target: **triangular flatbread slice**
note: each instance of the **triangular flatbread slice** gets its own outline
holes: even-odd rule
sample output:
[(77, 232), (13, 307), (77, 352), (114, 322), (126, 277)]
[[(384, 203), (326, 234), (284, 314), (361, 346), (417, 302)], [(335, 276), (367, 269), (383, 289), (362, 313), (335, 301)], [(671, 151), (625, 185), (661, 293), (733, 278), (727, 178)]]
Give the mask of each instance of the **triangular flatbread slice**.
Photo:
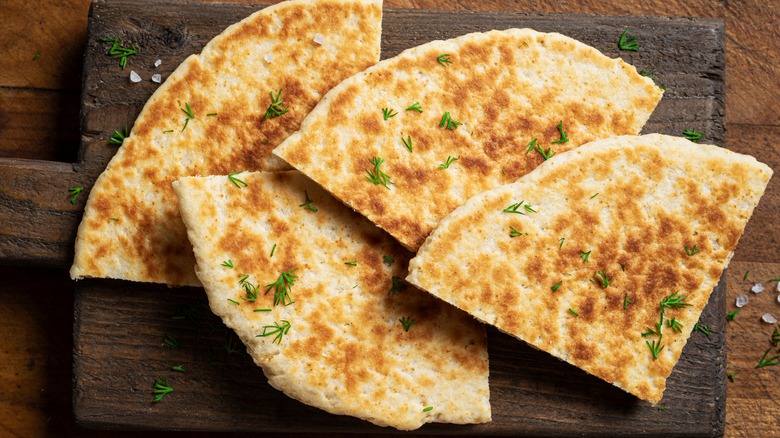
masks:
[(469, 315), (401, 281), (406, 274), (410, 254), (394, 240), (365, 219), (352, 211), (298, 172), (248, 173), (237, 175), (246, 185), (236, 186), (225, 176), (183, 178), (174, 185), (197, 260), (197, 272), (206, 290), (211, 309), (245, 341), (249, 353), (266, 374), (270, 384), (291, 397), (332, 413), (360, 417), (378, 425), (412, 430), (428, 422), (475, 423), (490, 421), (487, 345), (485, 327)]
[(195, 262), (177, 206), (171, 183), (180, 177), (190, 175), (227, 174), (236, 171), (290, 169), (269, 152), (299, 127), (300, 122), (326, 92), (340, 81), (379, 61), (382, 0), (293, 0), (268, 7), (229, 27), (205, 46), (201, 54), (188, 57), (153, 94), (138, 117), (131, 132), (91, 190), (77, 236), (74, 262), (70, 273), (72, 278), (97, 277), (182, 285), (200, 285), (193, 269)]
[(447, 41), (434, 41), (408, 50), (342, 82), (325, 96), (293, 135), (272, 151), (399, 240), (408, 249), (416, 251), (441, 218), (475, 194), (515, 180), (549, 157), (595, 139), (626, 134), (638, 134), (662, 96), (662, 90), (622, 60), (608, 58), (595, 49), (563, 35), (520, 29), (470, 34)]
[(754, 158), (714, 146), (695, 144), (683, 138), (655, 135), (626, 136), (593, 142), (550, 159), (518, 181), (475, 196), (443, 220), (410, 263), (408, 281), (505, 332), (654, 404), (661, 400), (666, 382), (711, 294), (731, 258), (740, 237), (773, 172)]

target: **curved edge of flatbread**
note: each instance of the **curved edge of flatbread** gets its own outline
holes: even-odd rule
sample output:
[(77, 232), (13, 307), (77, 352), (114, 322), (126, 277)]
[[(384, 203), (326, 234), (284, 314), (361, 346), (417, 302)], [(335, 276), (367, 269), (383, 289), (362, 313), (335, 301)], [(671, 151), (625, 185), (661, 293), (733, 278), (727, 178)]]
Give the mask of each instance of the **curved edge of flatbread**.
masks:
[[(682, 138), (653, 134), (641, 136), (624, 136), (593, 142), (554, 157), (514, 183), (476, 195), (442, 221), (411, 261), (407, 281), (472, 314), (476, 318), (654, 404), (661, 400), (668, 378), (724, 269), (730, 260), (747, 223), (771, 177), (772, 169), (754, 158), (711, 145), (699, 145)], [(684, 297), (685, 308), (665, 307), (662, 320), (660, 303), (670, 297)]]
[[(409, 49), (343, 81), (327, 93), (294, 134), (272, 152), (314, 180), (338, 198), (398, 239), (407, 249), (416, 251), (441, 218), (473, 195), (521, 177), (544, 160), (537, 152), (526, 153), (528, 144), (535, 138), (544, 150), (550, 148), (560, 153), (593, 140), (617, 135), (638, 134), (663, 96), (663, 90), (621, 59), (611, 59), (594, 48), (559, 33), (543, 33), (530, 29), (512, 29), (464, 35), (450, 40), (429, 42)], [(380, 168), (393, 181), (385, 187), (366, 180), (367, 173), (374, 171), (371, 160), (378, 157), (384, 160)], [(445, 112), (462, 125), (449, 129), (441, 127)], [(570, 138), (564, 143), (550, 144), (560, 138), (559, 122)], [(438, 167), (450, 158), (458, 158), (446, 170)], [(420, 111), (408, 109), (417, 101)], [(444, 53), (450, 62), (437, 60)]]
[[(293, 0), (266, 7), (228, 27), (205, 46), (200, 54), (188, 56), (158, 88), (143, 107), (130, 133), (91, 189), (77, 234), (74, 259), (69, 275), (75, 280), (87, 277), (109, 278), (179, 285), (201, 285), (193, 270), (195, 262), (177, 207), (171, 183), (180, 177), (191, 175), (226, 174), (237, 171), (290, 169), (288, 165), (269, 152), (298, 128), (303, 119), (325, 93), (343, 79), (379, 61), (382, 8), (382, 0)], [(277, 117), (264, 118), (273, 98), (278, 98), (286, 112)]]
[[(257, 365), (261, 366), (269, 384), (295, 399), (334, 414), (356, 416), (378, 425), (413, 430), (428, 422), (479, 423), (490, 421), (487, 344), (485, 327), (468, 314), (402, 282), (410, 254), (387, 235), (297, 172), (245, 173), (235, 176), (247, 184), (239, 189), (224, 176), (182, 178), (173, 184), (197, 259), (197, 273), (206, 290), (212, 311), (240, 336)], [(273, 304), (274, 291), (266, 292), (267, 285), (275, 281), (283, 271), (297, 276), (289, 289), (290, 305)], [(249, 302), (246, 282), (259, 289), (257, 299)], [(290, 328), (276, 343), (274, 324)], [(409, 318), (415, 321), (406, 331), (400, 320)]]

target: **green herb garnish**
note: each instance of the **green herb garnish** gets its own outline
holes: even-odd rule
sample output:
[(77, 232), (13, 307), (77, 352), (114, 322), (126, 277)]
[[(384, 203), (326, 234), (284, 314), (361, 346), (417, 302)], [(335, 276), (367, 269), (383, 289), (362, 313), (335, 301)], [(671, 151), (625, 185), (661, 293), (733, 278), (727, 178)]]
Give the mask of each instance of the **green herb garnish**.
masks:
[(739, 308), (733, 311), (727, 312), (726, 316), (726, 320), (729, 321), (734, 321), (736, 316), (741, 310), (741, 308)]
[(234, 304), (239, 305), (240, 303), (238, 301), (228, 298), (227, 299), (228, 301)]
[(455, 130), (462, 122), (455, 121), (451, 116), (449, 112), (445, 112), (443, 115), (439, 125), (439, 127), (443, 127), (449, 130)]
[(392, 276), (391, 280), (392, 282), (391, 286), (387, 294), (391, 294), (395, 295), (399, 292), (404, 290), (406, 288), (406, 284), (403, 282), (401, 278), (396, 276)]
[(748, 279), (748, 278), (750, 271), (748, 271), (750, 270), (746, 271), (743, 277), (743, 282), (747, 281)]
[(40, 56), (42, 52), (41, 51), (40, 49), (34, 56), (32, 59), (32, 61), (36, 61)]
[(84, 191), (84, 187), (71, 187), (69, 188), (68, 189), (68, 193), (70, 197), (70, 203), (74, 205), (79, 195)]
[(446, 67), (447, 62), (448, 63), (452, 63), (453, 62), (449, 59), (450, 55), (445, 53), (438, 56), (437, 59), (438, 63)]
[(163, 375), (159, 379), (154, 381), (152, 394), (154, 395), (152, 402), (155, 403), (160, 401), (163, 397), (169, 393), (173, 392), (173, 389), (168, 383), (167, 377)]
[(399, 320), (402, 324), (404, 328), (405, 331), (408, 332), (411, 326), (415, 324), (416, 322), (415, 320), (410, 317), (407, 316), (400, 319)]
[(696, 143), (702, 138), (703, 134), (703, 133), (696, 132), (696, 129), (690, 130), (684, 130), (683, 132), (683, 136), (684, 134), (685, 138), (695, 143)]
[[(776, 327), (774, 330), (772, 335), (770, 339), (770, 343), (774, 346), (777, 347), (780, 342), (780, 330)], [(780, 327), (780, 325), (777, 326)]]
[(136, 46), (128, 47), (122, 47), (123, 43), (121, 39), (115, 38), (101, 38), (100, 41), (103, 42), (108, 42), (112, 43), (112, 46), (106, 54), (114, 58), (119, 58), (119, 63), (121, 68), (124, 69), (127, 64), (127, 57), (138, 53), (138, 50)]
[(230, 260), (223, 261), (221, 265), (222, 266), (230, 268), (234, 268), (234, 263), (233, 265), (232, 259), (228, 259)]
[(546, 150), (543, 150), (539, 144), (538, 143), (534, 143), (534, 149), (543, 157), (545, 161), (549, 159), (557, 153), (551, 148), (551, 147)]
[[(694, 326), (694, 331), (699, 331), (703, 333), (708, 336), (712, 333), (708, 326), (704, 325), (705, 324), (696, 323)], [(674, 321), (674, 319), (671, 320)]]
[(428, 406), (423, 409), (423, 412), (427, 412), (433, 410), (433, 406)]
[(568, 307), (568, 312), (575, 316), (579, 316), (579, 313), (570, 307), (569, 309)]
[(628, 34), (628, 28), (626, 28), (620, 36), (618, 45), (620, 50), (629, 51), (638, 51), (639, 46), (637, 42), (635, 41), (635, 37)]
[(523, 233), (519, 231), (512, 226), (510, 226), (510, 237), (512, 237), (521, 236)]
[(668, 308), (679, 309), (679, 308), (691, 306), (691, 304), (683, 302), (687, 295), (681, 296), (677, 296), (677, 292), (676, 292), (664, 298), (660, 303), (661, 308)]
[(402, 142), (404, 146), (408, 149), (410, 153), (413, 152), (413, 146), (411, 137), (410, 135), (406, 137), (408, 138), (406, 139), (405, 140), (402, 136)]
[(768, 355), (772, 348), (767, 349), (756, 366), (755, 368), (761, 368), (767, 366), (775, 366), (780, 364), (780, 355), (776, 355), (771, 357), (767, 359), (767, 355)]
[(273, 310), (270, 308), (257, 308), (252, 311), (254, 312), (270, 312)]
[(233, 172), (228, 175), (228, 177), (229, 181), (239, 188), (246, 187), (247, 185), (248, 184), (235, 176), (244, 172), (242, 171), (238, 171), (240, 172)]
[(171, 129), (167, 130), (164, 130), (163, 133), (170, 133), (175, 132)]
[(628, 305), (634, 303), (628, 297), (627, 292), (624, 297), (623, 304), (623, 309), (626, 310)]
[(558, 239), (560, 240), (559, 249), (560, 250), (562, 250), (562, 245), (564, 244), (565, 238), (561, 237), (563, 238)]
[(300, 204), (299, 203), (299, 207), (303, 207), (308, 210), (315, 212), (317, 212), (318, 208), (312, 205), (312, 201), (308, 196), (308, 194), (306, 190), (305, 192), (305, 199), (304, 203)]
[(357, 265), (357, 261), (348, 261), (343, 263), (346, 265), (355, 266)]
[(275, 252), (275, 248), (276, 250), (277, 245), (278, 244), (274, 243), (271, 250), (270, 255), (269, 257), (273, 257), (273, 256)]
[(207, 113), (206, 116), (209, 117), (217, 116), (217, 113)]
[(239, 286), (243, 287), (247, 295), (247, 298), (244, 298), (245, 301), (252, 302), (256, 301), (258, 296), (258, 288), (250, 282), (248, 281), (249, 275), (244, 275), (239, 281)]
[(181, 345), (180, 341), (179, 341), (170, 335), (166, 334), (163, 340), (164, 343), (171, 349), (176, 349)]
[(674, 318), (670, 319), (667, 319), (667, 326), (671, 328), (674, 332), (680, 333), (682, 330), (682, 324)]
[(687, 255), (692, 256), (698, 253), (699, 251), (699, 250), (696, 244), (690, 249), (686, 246), (685, 245), (684, 249)]
[(374, 166), (374, 170), (366, 170), (368, 175), (365, 177), (370, 181), (376, 185), (380, 184), (389, 189), (388, 184), (393, 184), (391, 178), (380, 169), (380, 166), (385, 160), (379, 157), (375, 157), (368, 161)]
[(281, 320), (281, 326), (277, 321), (272, 325), (263, 326), (263, 333), (255, 337), (266, 337), (272, 335), (276, 335), (273, 340), (272, 343), (280, 344), (284, 335), (285, 335), (289, 332), (291, 325), (287, 320)]
[(398, 114), (398, 113), (389, 108), (382, 108), (382, 109), (384, 120), (388, 120), (389, 118), (393, 117)]
[(393, 258), (387, 255), (383, 255), (383, 261), (389, 264), (393, 264), (395, 261)]
[(553, 144), (558, 144), (565, 143), (569, 141), (569, 139), (566, 132), (563, 130), (562, 121), (559, 121), (559, 124), (557, 125), (557, 129), (560, 135), (560, 139), (550, 142)]
[(589, 257), (591, 254), (592, 250), (587, 252), (580, 250), (580, 255), (581, 259), (585, 262), (587, 262), (589, 261)]
[(602, 271), (597, 271), (594, 275), (594, 276), (603, 287), (606, 288), (609, 286), (612, 280), (607, 274), (605, 270), (600, 270)]
[(599, 195), (598, 191), (597, 193), (596, 193), (589, 198), (592, 199), (593, 199)]
[(658, 340), (654, 340), (652, 343), (646, 339), (646, 343), (651, 352), (655, 361), (656, 359), (657, 361), (658, 355), (665, 347), (661, 345), (661, 339), (659, 338)]
[(521, 214), (521, 215), (525, 215), (525, 213), (521, 211), (519, 211), (520, 206), (523, 205), (524, 201), (522, 200), (518, 203), (516, 203), (512, 204), (503, 210), (503, 212)]
[(551, 290), (554, 292), (556, 292), (562, 284), (562, 280), (560, 281), (551, 287)]
[(109, 140), (108, 140), (110, 144), (119, 145), (121, 145), (126, 137), (129, 136), (129, 132), (128, 127), (126, 124), (121, 132), (119, 131), (114, 131), (114, 133)]
[(460, 156), (456, 157), (448, 156), (445, 162), (446, 163), (439, 164), (438, 168), (443, 169), (448, 169), (449, 167), (452, 163), (460, 158)]
[(299, 268), (291, 268), (293, 269), (281, 273), (276, 281), (270, 284), (266, 285), (267, 288), (265, 292), (267, 294), (272, 289), (274, 289), (274, 294), (273, 305), (276, 306), (282, 304), (286, 306), (292, 304), (293, 302), (290, 295), (291, 288), (294, 284), (298, 277), (292, 272)]
[(525, 146), (527, 146), (526, 155), (537, 148), (537, 140), (538, 139), (534, 138)]
[(181, 365), (175, 365), (171, 367), (171, 370), (174, 371), (185, 373), (186, 371), (186, 370), (183, 364), (179, 364)]
[(269, 93), (271, 98), (271, 103), (268, 108), (265, 114), (264, 119), (271, 119), (282, 115), (288, 112), (288, 109), (283, 107), (284, 103), (282, 99), (282, 90), (280, 89), (275, 97), (272, 91)]
[(414, 103), (405, 109), (405, 111), (416, 111), (420, 113), (422, 113), (423, 112), (419, 102), (416, 102)]

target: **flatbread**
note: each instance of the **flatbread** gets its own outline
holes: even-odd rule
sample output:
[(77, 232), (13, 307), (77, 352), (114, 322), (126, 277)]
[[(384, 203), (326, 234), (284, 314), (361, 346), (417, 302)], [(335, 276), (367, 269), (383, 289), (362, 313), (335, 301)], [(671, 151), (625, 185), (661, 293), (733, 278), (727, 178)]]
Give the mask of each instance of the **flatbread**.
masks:
[[(184, 175), (226, 174), (239, 171), (290, 169), (269, 152), (299, 127), (301, 121), (327, 91), (343, 79), (377, 62), (379, 58), (382, 0), (293, 0), (268, 7), (229, 27), (205, 46), (201, 54), (188, 57), (154, 93), (139, 115), (130, 134), (92, 188), (77, 236), (74, 262), (70, 273), (72, 278), (97, 277), (182, 285), (200, 285), (193, 269), (195, 262), (177, 206), (171, 183)], [(273, 100), (282, 101), (278, 106), (266, 117)]]
[[(410, 263), (408, 281), (501, 330), (654, 404), (661, 400), (666, 381), (713, 290), (731, 258), (740, 237), (773, 172), (753, 158), (710, 145), (698, 145), (682, 138), (654, 135), (626, 136), (593, 142), (550, 159), (514, 183), (477, 195), (444, 219)], [(659, 340), (657, 323), (661, 322), (661, 301), (681, 299), (685, 307), (665, 307)], [(671, 325), (673, 320), (680, 324), (678, 333)], [(655, 360), (651, 347), (659, 351)]]
[[(247, 349), (273, 386), (295, 399), (330, 412), (362, 418), (381, 426), (412, 430), (427, 422), (476, 423), (490, 421), (487, 344), (484, 326), (463, 312), (399, 281), (406, 275), (409, 253), (390, 237), (297, 172), (249, 173), (238, 175), (247, 185), (239, 189), (225, 176), (183, 178), (174, 183), (184, 221), (197, 258), (197, 273), (207, 292), (211, 309), (246, 342)], [(289, 290), (289, 298), (274, 305), (274, 289), (265, 294), (267, 285), (277, 281), (284, 271), (297, 276)], [(257, 301), (247, 301), (249, 294), (240, 281), (246, 275), (245, 281), (258, 288)], [(274, 325), (285, 326), (289, 321), (289, 328), (277, 342)], [(405, 331), (401, 318), (417, 321)]]
[[(612, 60), (591, 47), (557, 33), (538, 33), (527, 28), (469, 34), (447, 41), (435, 41), (408, 50), (342, 82), (328, 93), (301, 125), (301, 129), (272, 151), (392, 235), (410, 250), (416, 251), (441, 218), (475, 194), (515, 180), (544, 161), (542, 154), (526, 146), (535, 139), (543, 153), (563, 152), (595, 139), (624, 134), (638, 134), (663, 94), (650, 78), (640, 76), (635, 68), (618, 59)], [(385, 161), (377, 166), (390, 180), (377, 175), (375, 156)], [(564, 131), (569, 141), (554, 144)], [(419, 111), (411, 108), (419, 103)]]

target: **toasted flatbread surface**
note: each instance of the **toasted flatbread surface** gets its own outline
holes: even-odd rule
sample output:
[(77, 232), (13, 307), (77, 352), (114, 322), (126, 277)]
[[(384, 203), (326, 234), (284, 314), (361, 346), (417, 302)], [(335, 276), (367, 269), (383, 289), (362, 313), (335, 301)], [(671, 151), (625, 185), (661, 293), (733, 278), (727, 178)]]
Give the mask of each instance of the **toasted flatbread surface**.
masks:
[[(623, 134), (638, 134), (662, 96), (662, 91), (625, 62), (608, 58), (595, 49), (563, 35), (522, 29), (470, 34), (447, 41), (435, 41), (408, 50), (342, 82), (328, 93), (301, 125), (300, 129), (273, 152), (326, 188), (330, 192), (394, 236), (407, 248), (415, 252), (440, 219), (473, 195), (517, 179), (544, 161), (543, 154), (560, 153), (592, 140)], [(540, 151), (527, 147), (534, 139)]]
[[(402, 282), (410, 254), (389, 236), (332, 197), (297, 171), (248, 173), (239, 175), (247, 186), (238, 188), (225, 176), (184, 178), (174, 183), (185, 224), (197, 258), (197, 272), (207, 292), (211, 309), (246, 342), (248, 351), (266, 375), (270, 384), (293, 398), (335, 414), (352, 415), (380, 425), (412, 430), (428, 422), (475, 423), (490, 421), (487, 345), (484, 326), (462, 311)], [(294, 276), (286, 295), (274, 303), (275, 289), (265, 290), (285, 272)], [(278, 328), (290, 326), (277, 340)], [(258, 289), (256, 301), (251, 297), (254, 286)]]
[(475, 196), (443, 220), (410, 263), (408, 281), (506, 332), (654, 404), (661, 400), (666, 381), (722, 273), (727, 266), (740, 237), (773, 172), (752, 157), (679, 138), (653, 134), (644, 136), (625, 136), (593, 142), (550, 159), (514, 183)]
[(201, 54), (188, 57), (153, 94), (138, 117), (131, 132), (92, 189), (78, 233), (71, 278), (103, 277), (178, 285), (200, 285), (193, 269), (195, 262), (177, 206), (171, 183), (180, 177), (190, 175), (228, 174), (235, 171), (290, 169), (269, 152), (298, 127), (303, 118), (329, 89), (345, 78), (377, 62), (379, 58), (382, 0), (293, 0), (263, 9), (229, 27), (205, 46)]

